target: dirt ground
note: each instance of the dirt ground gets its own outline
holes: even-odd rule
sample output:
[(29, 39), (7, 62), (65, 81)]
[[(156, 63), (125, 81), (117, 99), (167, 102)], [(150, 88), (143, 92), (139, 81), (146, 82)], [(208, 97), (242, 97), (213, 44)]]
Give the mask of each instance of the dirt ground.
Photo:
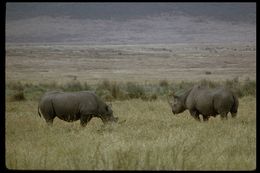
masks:
[(236, 77), (242, 80), (246, 78), (256, 79), (256, 47), (255, 43), (239, 43), (225, 44), (163, 44), (141, 45), (50, 45), (46, 44), (38, 45), (6, 45), (6, 81), (17, 81), (37, 83), (50, 82), (55, 81), (59, 83), (66, 82), (75, 79), (83, 82), (96, 83), (105, 79), (123, 82), (129, 81), (142, 82), (157, 82), (161, 80), (178, 81), (185, 80), (195, 81), (200, 79), (221, 80), (232, 79)]

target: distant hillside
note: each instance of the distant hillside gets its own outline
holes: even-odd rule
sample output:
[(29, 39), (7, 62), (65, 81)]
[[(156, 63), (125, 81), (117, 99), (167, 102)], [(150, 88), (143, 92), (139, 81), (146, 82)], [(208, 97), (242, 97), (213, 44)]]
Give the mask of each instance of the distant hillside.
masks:
[(176, 43), (199, 42), (255, 42), (256, 30), (255, 32), (256, 14), (256, 7), (255, 3), (7, 3), (6, 10), (6, 42), (28, 43), (71, 42), (90, 44), (127, 44), (150, 43)]
[(90, 19), (111, 19), (111, 18), (120, 20), (121, 19), (129, 19), (157, 15), (162, 13), (191, 15), (194, 16), (204, 16), (217, 19), (228, 21), (234, 21), (241, 22), (254, 23), (256, 16), (256, 3), (7, 3), (7, 20), (14, 20), (34, 17), (41, 16), (48, 16), (57, 17), (70, 16), (71, 18)]

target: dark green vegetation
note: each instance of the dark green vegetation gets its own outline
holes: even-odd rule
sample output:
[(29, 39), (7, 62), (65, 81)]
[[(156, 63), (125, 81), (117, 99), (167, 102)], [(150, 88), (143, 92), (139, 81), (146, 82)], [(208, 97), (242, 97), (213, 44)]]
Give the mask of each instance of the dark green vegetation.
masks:
[(104, 99), (105, 101), (124, 100), (139, 98), (143, 100), (147, 100), (151, 101), (163, 97), (167, 96), (173, 92), (178, 92), (179, 90), (186, 89), (198, 83), (212, 87), (221, 86), (219, 85), (225, 86), (231, 89), (240, 98), (244, 96), (255, 96), (256, 92), (256, 81), (254, 80), (247, 79), (243, 81), (239, 81), (238, 78), (233, 78), (235, 79), (218, 82), (207, 80), (201, 80), (197, 83), (193, 82), (185, 82), (183, 81), (178, 83), (170, 82), (166, 80), (162, 80), (158, 83), (153, 84), (149, 83), (143, 83), (145, 84), (130, 82), (125, 83), (105, 80), (99, 83), (90, 85), (86, 82), (80, 82), (77, 80), (73, 80), (70, 82), (63, 84), (57, 84), (56, 82), (46, 83), (41, 83), (37, 84), (17, 82), (11, 82), (7, 83), (7, 96), (16, 101), (28, 99), (32, 100), (37, 99), (45, 92), (49, 90), (73, 91), (90, 90), (95, 91), (97, 95)]

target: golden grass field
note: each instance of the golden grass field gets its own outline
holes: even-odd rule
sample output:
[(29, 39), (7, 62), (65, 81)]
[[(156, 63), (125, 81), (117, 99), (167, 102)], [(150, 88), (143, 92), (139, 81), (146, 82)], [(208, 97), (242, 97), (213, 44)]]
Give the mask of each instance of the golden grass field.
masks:
[[(81, 127), (79, 121), (69, 123), (56, 118), (52, 127), (47, 126), (43, 118), (39, 117), (37, 112), (38, 100), (34, 98), (21, 101), (12, 101), (6, 98), (5, 133), (6, 154), (5, 152), (6, 167), (10, 169), (49, 170), (254, 170), (256, 166), (256, 96), (246, 96), (239, 99), (238, 116), (234, 119), (230, 118), (223, 122), (219, 116), (212, 118), (207, 122), (197, 122), (189, 115), (188, 111), (178, 115), (173, 115), (165, 97), (152, 101), (144, 101), (140, 99), (135, 99), (120, 101), (113, 101), (113, 110), (115, 115), (119, 117), (120, 121), (127, 120), (123, 123), (104, 126), (100, 119), (92, 119), (85, 129)], [(205, 44), (195, 45), (176, 44), (176, 45), (91, 46), (63, 45), (6, 45), (6, 83), (13, 81), (17, 82), (38, 84), (52, 82), (65, 83), (74, 79), (92, 84), (98, 83), (104, 79), (123, 82), (132, 81), (138, 83), (148, 82), (155, 83), (164, 79), (171, 81), (197, 81), (205, 78), (214, 81), (230, 79), (237, 77), (241, 80), (247, 78), (256, 79), (256, 56), (255, 45), (247, 44), (217, 44), (209, 45)], [(212, 74), (206, 74), (207, 70)]]
[(152, 102), (145, 102), (139, 99), (127, 101), (113, 102), (113, 109), (115, 114), (122, 120), (126, 120), (125, 123), (103, 126), (102, 120), (94, 118), (90, 122), (85, 128), (81, 127), (79, 121), (72, 123), (68, 123), (55, 118), (53, 127), (48, 127), (44, 119), (39, 117), (37, 113), (37, 102), (33, 101), (19, 102), (14, 102), (6, 106), (6, 166), (11, 169), (72, 170), (78, 169), (105, 170), (115, 169), (132, 170), (242, 170), (252, 170), (256, 168), (256, 107), (255, 98), (251, 97), (245, 97), (240, 100), (239, 112), (236, 119), (229, 118), (227, 121), (222, 121), (219, 116), (215, 118), (210, 118), (209, 122), (205, 123), (196, 122), (187, 111), (179, 115), (173, 115), (166, 101), (160, 100)]

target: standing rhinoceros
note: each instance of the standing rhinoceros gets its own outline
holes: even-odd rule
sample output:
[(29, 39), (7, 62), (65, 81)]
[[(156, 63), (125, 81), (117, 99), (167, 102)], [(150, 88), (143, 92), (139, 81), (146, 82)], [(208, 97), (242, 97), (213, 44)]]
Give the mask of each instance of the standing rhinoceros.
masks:
[(173, 115), (174, 114), (176, 114), (181, 113), (187, 109), (188, 109), (190, 113), (195, 119), (200, 121), (199, 113), (200, 114), (202, 114), (204, 122), (208, 120), (209, 116), (214, 116), (214, 117), (220, 113), (222, 120), (223, 118), (227, 119), (227, 115), (229, 111), (233, 117), (236, 117), (239, 103), (237, 97), (228, 89), (223, 87), (213, 88), (209, 88), (204, 86), (198, 85), (196, 85), (191, 88), (185, 92), (177, 96), (178, 95), (173, 94), (173, 98), (172, 98), (168, 100), (172, 108)]
[(81, 126), (85, 127), (90, 120), (94, 117), (100, 117), (103, 123), (112, 122), (118, 122), (118, 117), (113, 117), (113, 112), (109, 106), (96, 96), (93, 92), (89, 91), (71, 92), (50, 91), (44, 94), (41, 99), (38, 106), (38, 110), (39, 116), (41, 116), (40, 111), (48, 124), (52, 124), (53, 120), (56, 116), (61, 119), (68, 122), (80, 120)]

